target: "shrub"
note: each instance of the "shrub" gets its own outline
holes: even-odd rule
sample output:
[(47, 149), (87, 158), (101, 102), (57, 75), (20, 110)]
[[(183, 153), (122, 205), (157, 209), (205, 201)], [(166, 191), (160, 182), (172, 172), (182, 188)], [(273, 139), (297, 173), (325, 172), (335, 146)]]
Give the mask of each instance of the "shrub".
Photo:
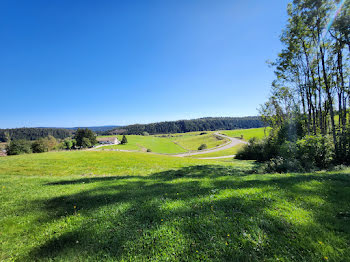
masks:
[(198, 148), (198, 150), (202, 150), (207, 149), (207, 145), (205, 144), (201, 144)]
[(73, 141), (68, 139), (67, 139), (63, 141), (64, 145), (64, 148), (68, 150), (72, 148), (73, 146)]
[(266, 161), (277, 156), (278, 151), (278, 147), (275, 142), (272, 138), (268, 138), (261, 140), (254, 138), (249, 139), (249, 143), (242, 147), (243, 148), (237, 152), (236, 157), (237, 159), (248, 160), (256, 160), (260, 162)]
[(203, 135), (207, 134), (207, 132), (202, 132), (198, 135)]
[(323, 136), (319, 135), (317, 136), (306, 136), (302, 139), (300, 139), (296, 142), (297, 150), (297, 155), (296, 157), (300, 160), (302, 165), (307, 168), (311, 168), (315, 167), (320, 168), (325, 168), (329, 167), (333, 159), (333, 154), (334, 150), (333, 145), (329, 137), (330, 136)]
[(299, 160), (295, 159), (286, 159), (282, 157), (275, 157), (277, 158), (273, 158), (265, 163), (263, 167), (264, 171), (270, 173), (275, 172), (279, 173), (292, 172), (299, 172), (304, 171), (304, 170)]
[(48, 152), (49, 150), (49, 145), (47, 139), (42, 138), (33, 142), (31, 146), (33, 154), (34, 153), (39, 153)]
[(7, 155), (17, 155), (27, 153), (31, 153), (32, 151), (30, 142), (26, 140), (12, 140), (6, 147), (6, 151)]
[(125, 135), (123, 135), (121, 142), (121, 144), (125, 144), (128, 143), (127, 139)]
[(142, 133), (143, 136), (149, 136), (149, 133), (145, 131), (145, 132)]
[(147, 149), (147, 152), (152, 152), (152, 150), (151, 149)]
[(50, 135), (46, 138), (43, 139), (46, 140), (46, 141), (48, 148), (49, 151), (56, 149), (56, 148), (58, 144), (58, 143), (55, 137), (54, 137)]

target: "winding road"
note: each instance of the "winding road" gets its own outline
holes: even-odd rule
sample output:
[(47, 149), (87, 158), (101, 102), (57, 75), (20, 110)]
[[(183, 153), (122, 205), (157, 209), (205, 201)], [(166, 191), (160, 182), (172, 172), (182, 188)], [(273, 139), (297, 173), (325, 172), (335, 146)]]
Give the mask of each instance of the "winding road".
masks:
[[(218, 133), (214, 133), (214, 135), (230, 140), (231, 141), (222, 146), (213, 148), (211, 149), (204, 150), (192, 152), (183, 153), (174, 155), (174, 156), (181, 157), (185, 157), (190, 156), (203, 154), (216, 152), (227, 149), (231, 148), (239, 144), (247, 144), (247, 142), (240, 139), (235, 138), (224, 135)], [(229, 158), (235, 156), (233, 155), (230, 156), (214, 157), (200, 158), (203, 159), (212, 159)]]
[[(216, 132), (214, 135), (224, 138), (229, 140), (229, 142), (225, 144), (224, 145), (209, 149), (199, 151), (195, 151), (177, 154), (168, 154), (166, 155), (177, 157), (185, 157), (189, 156), (198, 155), (216, 152), (231, 148), (239, 144), (249, 144), (245, 141), (240, 139), (227, 136)], [(200, 159), (217, 159), (232, 158), (236, 155), (229, 155), (225, 156), (213, 157), (209, 157), (197, 158)], [(114, 149), (114, 151), (129, 152), (137, 152), (139, 151), (133, 150), (126, 150)], [(102, 147), (107, 145), (100, 145), (88, 150), (94, 150), (97, 148)], [(164, 155), (165, 154), (157, 153), (153, 153), (156, 154)]]

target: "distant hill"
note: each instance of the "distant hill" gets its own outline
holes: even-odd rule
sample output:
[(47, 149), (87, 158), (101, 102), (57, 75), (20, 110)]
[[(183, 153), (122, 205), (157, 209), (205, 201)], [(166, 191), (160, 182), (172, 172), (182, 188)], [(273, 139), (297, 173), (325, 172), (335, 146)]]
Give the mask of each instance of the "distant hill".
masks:
[(77, 130), (79, 128), (83, 129), (87, 128), (95, 132), (101, 132), (110, 130), (115, 129), (121, 127), (119, 126), (112, 125), (109, 125), (105, 126), (99, 126), (83, 127), (79, 127), (65, 128), (63, 129), (73, 130)]
[(210, 117), (188, 120), (169, 121), (147, 124), (137, 124), (120, 127), (111, 130), (103, 133), (104, 134), (132, 134), (139, 135), (145, 132), (152, 134), (182, 133), (186, 132), (199, 131), (229, 130), (238, 129), (258, 128), (264, 126), (264, 124), (258, 116), (249, 116), (247, 117)]

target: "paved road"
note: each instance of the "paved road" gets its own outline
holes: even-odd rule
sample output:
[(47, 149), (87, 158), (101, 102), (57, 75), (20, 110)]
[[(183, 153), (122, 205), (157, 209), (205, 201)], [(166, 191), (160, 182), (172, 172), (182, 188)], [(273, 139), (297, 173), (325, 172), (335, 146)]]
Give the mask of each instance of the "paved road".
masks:
[[(247, 144), (248, 143), (242, 140), (217, 133), (213, 133), (216, 135), (227, 139), (231, 141), (230, 142), (222, 146), (213, 148), (211, 149), (204, 150), (192, 152), (183, 153), (174, 155), (174, 156), (181, 157), (191, 156), (196, 155), (210, 153), (216, 152), (234, 147), (235, 146), (242, 143), (245, 144)], [(217, 159), (217, 157), (213, 158), (209, 158), (209, 157), (205, 159)], [(222, 158), (227, 158), (225, 157), (219, 157)], [(226, 157), (230, 157), (232, 156), (228, 156)]]

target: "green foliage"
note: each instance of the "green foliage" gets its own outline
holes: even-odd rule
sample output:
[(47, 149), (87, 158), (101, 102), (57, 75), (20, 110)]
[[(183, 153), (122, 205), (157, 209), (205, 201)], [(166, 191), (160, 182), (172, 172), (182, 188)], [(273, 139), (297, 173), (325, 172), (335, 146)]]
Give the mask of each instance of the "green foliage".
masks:
[(147, 152), (152, 152), (152, 150), (151, 149), (147, 149)]
[(198, 148), (198, 150), (202, 150), (207, 149), (207, 145), (205, 144), (201, 144)]
[(271, 136), (270, 137), (263, 139), (252, 138), (250, 139), (248, 144), (245, 145), (237, 152), (236, 157), (237, 159), (246, 160), (256, 160), (260, 162), (269, 160), (277, 156), (279, 147), (276, 143), (275, 139)]
[(68, 150), (72, 149), (73, 145), (73, 141), (71, 139), (68, 139), (64, 140), (64, 148)]
[(87, 129), (78, 129), (75, 134), (74, 139), (76, 140), (76, 144), (78, 147), (82, 147), (84, 148), (92, 146), (96, 144), (97, 144), (96, 135), (94, 132), (86, 128)]
[(36, 140), (40, 138), (44, 138), (50, 136), (52, 136), (58, 139), (63, 139), (68, 137), (71, 135), (71, 131), (67, 130), (68, 129), (52, 128), (16, 128), (14, 129), (0, 129), (0, 142), (7, 142), (10, 138), (13, 140)]
[(25, 140), (12, 140), (6, 147), (6, 151), (7, 155), (18, 155), (32, 152), (31, 144), (29, 141)]
[(34, 141), (31, 146), (32, 148), (32, 152), (35, 153), (40, 153), (47, 152), (49, 151), (49, 147), (47, 139), (41, 138), (39, 139)]
[(83, 137), (82, 140), (81, 147), (84, 148), (88, 148), (92, 146), (92, 145), (89, 138), (85, 137)]
[(59, 145), (56, 139), (52, 136), (48, 136), (48, 137), (39, 139), (34, 141), (31, 146), (32, 148), (32, 152), (35, 153), (41, 153), (51, 151), (55, 149), (58, 149)]
[(297, 159), (299, 159), (304, 167), (309, 168), (307, 167), (313, 168), (311, 167), (324, 168), (328, 168), (332, 162), (333, 158), (334, 151), (334, 147), (331, 141), (330, 137), (318, 135), (319, 136), (307, 136), (302, 139), (297, 141), (296, 146), (297, 144)]
[(144, 136), (149, 136), (149, 133), (145, 131), (141, 134)]
[(123, 135), (121, 142), (122, 146), (123, 145), (128, 143), (128, 141), (125, 135)]

